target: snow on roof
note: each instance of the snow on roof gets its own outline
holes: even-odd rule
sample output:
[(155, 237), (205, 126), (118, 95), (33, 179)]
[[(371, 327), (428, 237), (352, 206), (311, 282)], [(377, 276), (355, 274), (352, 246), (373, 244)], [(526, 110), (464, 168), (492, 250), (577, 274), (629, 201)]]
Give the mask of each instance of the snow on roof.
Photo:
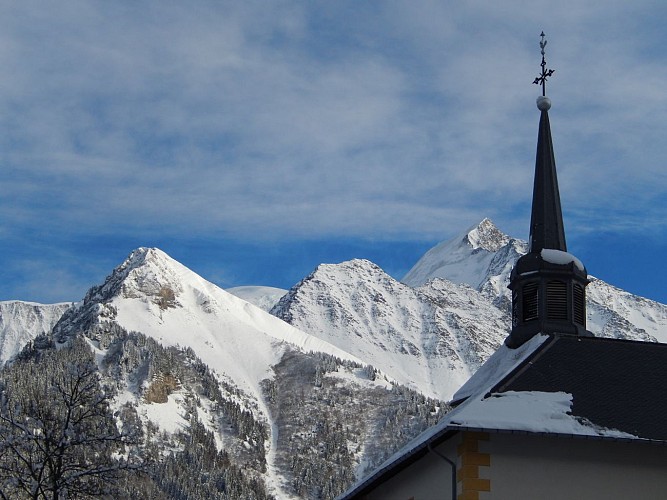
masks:
[(386, 462), (387, 465), (401, 456), (431, 441), (434, 436), (442, 435), (446, 430), (472, 429), (506, 431), (517, 431), (538, 433), (606, 437), (620, 439), (641, 439), (634, 435), (613, 429), (603, 428), (583, 418), (571, 414), (573, 395), (563, 392), (519, 391), (510, 391), (499, 393), (493, 393), (485, 397), (486, 389), (475, 395), (450, 412), (437, 424), (415, 438)]
[(452, 401), (457, 402), (464, 400), (472, 395), (481, 393), (483, 395), (496, 383), (508, 374), (521, 363), (547, 340), (550, 337), (546, 335), (536, 335), (528, 341), (515, 349), (508, 348), (507, 346), (503, 345), (493, 354), (453, 396)]
[(485, 398), (472, 398), (457, 411), (453, 410), (448, 419), (448, 427), (458, 427), (541, 433), (587, 436), (600, 436), (623, 439), (638, 439), (637, 436), (613, 429), (608, 429), (595, 425), (586, 419), (578, 418), (571, 414), (573, 396), (564, 392), (514, 391), (508, 391), (503, 393), (495, 393)]
[(571, 414), (573, 395), (564, 392), (510, 391), (484, 396), (486, 389), (482, 393), (478, 393), (447, 414), (438, 424), (426, 430), (389, 458), (371, 475), (364, 478), (339, 498), (346, 498), (382, 477), (390, 470), (404, 463), (409, 463), (410, 458), (422, 452), (441, 437), (452, 431), (475, 430), (510, 432), (523, 432), (541, 434), (553, 434), (571, 436), (584, 436), (614, 439), (642, 439), (636, 436), (614, 429), (603, 428), (583, 418)]
[[(339, 498), (350, 498), (381, 481), (393, 471), (402, 469), (427, 452), (432, 445), (437, 445), (453, 433), (469, 430), (492, 432), (511, 432), (582, 437), (604, 439), (667, 442), (660, 432), (649, 432), (655, 425), (662, 426), (661, 396), (655, 397), (654, 390), (662, 391), (662, 372), (659, 368), (667, 364), (654, 364), (665, 359), (665, 349), (661, 349), (659, 344), (589, 337), (579, 338), (568, 336), (538, 335), (516, 350), (502, 346), (456, 394), (455, 399), (463, 402), (444, 416), (440, 422), (418, 436), (393, 455), (371, 474), (357, 483)], [(592, 387), (584, 383), (584, 390), (578, 385), (568, 385), (557, 377), (544, 381), (543, 388), (553, 387), (554, 390), (534, 390), (536, 384), (529, 380), (517, 386), (525, 386), (527, 390), (511, 389), (489, 393), (501, 381), (513, 377), (512, 372), (521, 365), (529, 367), (522, 378), (540, 363), (553, 365), (553, 359), (547, 359), (549, 353), (566, 358), (574, 352), (583, 351), (588, 358), (594, 359), (588, 351), (594, 348), (601, 351), (609, 362), (618, 365), (617, 356), (624, 356), (631, 364), (650, 365), (649, 372), (657, 371), (657, 377), (641, 372), (638, 378), (647, 382), (652, 391), (645, 392), (650, 401), (657, 404), (655, 413), (647, 412), (637, 406), (627, 387), (620, 388), (624, 398), (619, 398), (615, 406), (631, 404), (631, 425), (627, 425), (627, 418), (601, 419), (587, 408), (575, 409), (574, 398), (590, 397), (590, 391), (608, 401), (608, 393), (601, 389), (599, 380), (593, 380)], [(568, 377), (591, 379), (587, 371), (572, 373), (570, 364), (565, 364)], [(649, 428), (637, 424), (638, 415), (645, 421)], [(535, 358), (530, 358), (538, 349), (542, 355)], [(561, 386), (571, 387), (572, 391), (558, 390)], [(600, 376), (604, 379), (610, 374), (606, 369)], [(577, 357), (574, 364), (581, 367), (581, 360)], [(623, 365), (624, 372), (632, 367)], [(554, 342), (544, 342), (551, 338)]]
[(560, 265), (566, 265), (573, 262), (580, 271), (585, 271), (585, 268), (583, 264), (578, 258), (571, 254), (567, 252), (559, 250), (553, 249), (545, 249), (547, 248), (541, 250), (541, 256), (544, 261)]

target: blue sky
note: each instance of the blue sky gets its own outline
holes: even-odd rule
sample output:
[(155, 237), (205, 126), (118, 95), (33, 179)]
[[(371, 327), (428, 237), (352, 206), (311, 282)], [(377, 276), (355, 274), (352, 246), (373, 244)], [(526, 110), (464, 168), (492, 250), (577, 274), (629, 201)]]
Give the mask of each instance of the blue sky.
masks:
[(489, 217), (510, 236), (527, 238), (538, 119), (535, 101), (540, 89), (531, 83), (540, 70), (539, 33), (546, 31), (548, 66), (557, 70), (546, 88), (554, 104), (550, 113), (569, 249), (584, 261), (591, 274), (630, 291), (667, 303), (665, 260), (667, 253), (667, 108), (666, 3), (659, 1), (579, 2), (305, 1), (243, 2), (209, 1), (44, 1), (0, 2), (0, 300), (76, 301), (138, 246), (156, 246), (221, 287), (254, 284), (288, 288), (320, 263), (367, 257), (399, 279), (428, 248)]

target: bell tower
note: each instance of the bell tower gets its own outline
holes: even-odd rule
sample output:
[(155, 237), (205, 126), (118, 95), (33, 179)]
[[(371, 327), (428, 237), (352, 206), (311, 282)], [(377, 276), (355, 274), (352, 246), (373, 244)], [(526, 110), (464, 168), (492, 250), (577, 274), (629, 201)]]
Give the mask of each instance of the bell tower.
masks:
[(580, 260), (567, 252), (548, 111), (551, 107), (551, 101), (546, 95), (546, 81), (555, 71), (546, 69), (545, 55), (546, 39), (542, 32), (540, 44), (542, 58), (541, 73), (533, 83), (542, 86), (542, 94), (537, 100), (537, 106), (541, 114), (539, 123), (528, 253), (520, 258), (511, 272), (509, 288), (512, 292), (512, 329), (504, 344), (511, 348), (517, 348), (538, 333), (555, 333), (585, 336), (593, 336), (586, 328), (585, 288), (589, 282), (586, 269)]

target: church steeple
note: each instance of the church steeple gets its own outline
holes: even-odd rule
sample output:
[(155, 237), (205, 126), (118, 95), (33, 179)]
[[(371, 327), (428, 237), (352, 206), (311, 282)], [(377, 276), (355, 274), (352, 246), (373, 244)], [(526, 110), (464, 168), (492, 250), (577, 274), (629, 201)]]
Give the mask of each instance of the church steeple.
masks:
[(542, 86), (542, 96), (537, 101), (537, 106), (541, 113), (538, 135), (530, 231), (530, 251), (539, 251), (544, 248), (548, 248), (566, 251), (566, 246), (558, 186), (555, 161), (548, 112), (551, 106), (551, 102), (546, 96), (546, 84), (547, 78), (554, 74), (554, 69), (546, 69), (545, 48), (547, 44), (544, 33), (542, 31), (540, 45), (542, 57), (541, 66), (541, 74), (535, 78), (534, 83)]
[(545, 97), (538, 100), (538, 107), (541, 111), (538, 136), (530, 230), (530, 251), (538, 252), (545, 248), (567, 251), (557, 178), (555, 160), (548, 111), (550, 104)]
[(546, 81), (555, 71), (546, 69), (545, 54), (546, 40), (543, 32), (540, 44), (542, 56), (541, 73), (533, 83), (542, 85), (542, 95), (537, 100), (537, 106), (541, 113), (539, 125), (528, 253), (520, 258), (512, 271), (509, 287), (512, 291), (512, 330), (505, 342), (510, 348), (518, 347), (538, 333), (556, 333), (587, 336), (592, 335), (586, 329), (585, 288), (588, 282), (586, 269), (580, 261), (567, 252), (556, 170), (555, 159), (548, 112), (552, 103), (546, 96)]

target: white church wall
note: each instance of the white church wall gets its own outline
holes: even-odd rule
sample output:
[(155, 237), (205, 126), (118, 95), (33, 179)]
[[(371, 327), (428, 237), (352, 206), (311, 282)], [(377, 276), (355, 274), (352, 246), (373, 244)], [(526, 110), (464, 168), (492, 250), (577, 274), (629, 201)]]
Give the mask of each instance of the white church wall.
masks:
[[(446, 499), (451, 498), (452, 487), (451, 483), (452, 471), (449, 463), (433, 452), (429, 453), (384, 483), (380, 485), (371, 493), (362, 498), (369, 500), (413, 500)], [(456, 446), (461, 437), (457, 436), (434, 449), (457, 464), (457, 453)]]
[(492, 460), (487, 474), (490, 479), (490, 493), (480, 493), (479, 498), (508, 499), (525, 498), (586, 500), (631, 498), (652, 499), (667, 498), (667, 447), (635, 442), (607, 441), (561, 437), (545, 437), (511, 434), (491, 434), (488, 446)]

